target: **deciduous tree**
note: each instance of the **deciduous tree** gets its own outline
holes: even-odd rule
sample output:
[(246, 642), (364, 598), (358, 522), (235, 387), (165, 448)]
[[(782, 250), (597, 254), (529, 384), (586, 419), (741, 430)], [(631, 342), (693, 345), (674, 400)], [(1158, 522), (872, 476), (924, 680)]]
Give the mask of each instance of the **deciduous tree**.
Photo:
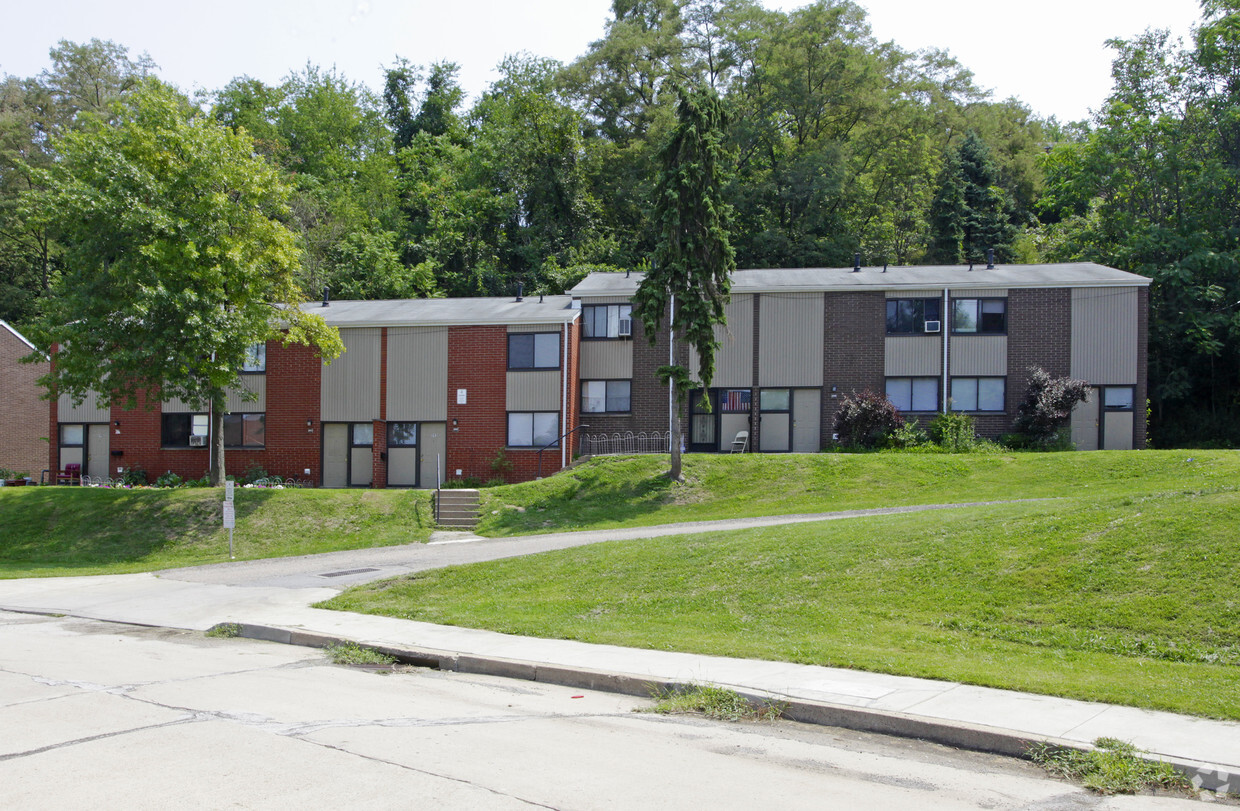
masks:
[(65, 135), (58, 144), (59, 160), (37, 174), (41, 186), (24, 199), (28, 214), (51, 227), (65, 249), (65, 269), (35, 333), (45, 346), (59, 346), (51, 372), (43, 379), (50, 391), (80, 399), (93, 389), (106, 401), (134, 407), (140, 398), (176, 397), (210, 407), (213, 417), (212, 483), (224, 478), (223, 425), (227, 390), (236, 383), (250, 346), (273, 339), (314, 344), (327, 360), (342, 350), (338, 335), (318, 317), (301, 312), (295, 274), (299, 258), (292, 233), (275, 218), (284, 213), (288, 191), (273, 168), (255, 156), (252, 141), (199, 113), (175, 89), (148, 78), (125, 104), (113, 104), (108, 122), (89, 114), (80, 130)]

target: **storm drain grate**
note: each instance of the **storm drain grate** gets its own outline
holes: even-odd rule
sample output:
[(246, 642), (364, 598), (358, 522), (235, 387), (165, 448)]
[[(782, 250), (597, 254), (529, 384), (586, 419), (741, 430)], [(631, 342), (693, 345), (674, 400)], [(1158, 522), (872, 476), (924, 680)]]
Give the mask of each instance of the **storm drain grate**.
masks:
[(353, 569), (327, 573), (319, 575), (321, 577), (330, 578), (380, 571), (376, 568), (360, 568), (356, 569)]

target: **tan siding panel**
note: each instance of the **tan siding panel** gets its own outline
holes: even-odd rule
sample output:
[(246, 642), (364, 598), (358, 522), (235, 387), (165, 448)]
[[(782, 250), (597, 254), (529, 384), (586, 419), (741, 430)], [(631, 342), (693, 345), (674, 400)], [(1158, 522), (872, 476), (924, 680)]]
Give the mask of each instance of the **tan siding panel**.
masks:
[(955, 299), (978, 298), (1002, 298), (1008, 296), (1008, 290), (1005, 288), (992, 288), (962, 289), (950, 288), (950, 298)]
[(631, 379), (633, 375), (633, 340), (583, 340), (580, 346), (581, 364), (580, 377), (584, 380), (615, 379)]
[(1075, 406), (1072, 412), (1070, 424), (1071, 438), (1076, 450), (1087, 451), (1097, 450), (1099, 438), (1099, 393), (1097, 389), (1091, 389), (1088, 400)]
[(387, 397), (386, 410), (388, 421), (444, 421), (447, 417), (447, 383), (448, 327), (401, 327), (388, 329), (387, 380)]
[(1137, 379), (1137, 287), (1125, 288), (1076, 288), (1072, 290), (1071, 334), (1071, 375), (1094, 384), (1134, 384)]
[[(226, 409), (228, 413), (253, 413), (266, 411), (266, 377), (265, 373), (241, 375), (239, 385), (226, 391)], [(245, 396), (247, 392), (258, 397), (250, 400)]]
[(162, 413), (208, 412), (208, 403), (198, 403), (177, 397), (164, 399), (161, 404)]
[[(716, 358), (716, 370), (713, 386), (724, 388), (748, 388), (752, 386), (753, 368), (753, 297), (749, 295), (734, 295), (726, 308), (727, 325), (714, 327), (715, 339), (720, 343)], [(819, 298), (819, 342), (821, 342), (821, 296)], [(696, 352), (690, 353), (696, 364)], [(821, 371), (821, 360), (818, 367)]]
[(506, 398), (508, 411), (560, 411), (561, 380), (559, 371), (509, 371), (507, 375), (507, 385)]
[(324, 364), (321, 382), (321, 419), (336, 421), (367, 421), (379, 418), (379, 392), (380, 328), (350, 328), (339, 330), (346, 351), (330, 364)]
[(1104, 419), (1104, 428), (1103, 447), (1107, 450), (1131, 450), (1133, 446), (1133, 434), (1134, 414), (1130, 412), (1106, 412)]
[(886, 298), (890, 299), (895, 298), (941, 298), (943, 294), (943, 289), (902, 289), (900, 290), (890, 290), (886, 291)]
[(68, 395), (61, 395), (58, 400), (58, 422), (85, 423), (110, 422), (110, 408), (98, 405), (98, 394), (90, 391), (80, 405), (74, 406), (71, 399)]
[(949, 364), (951, 376), (1005, 376), (1007, 372), (1007, 336), (951, 336), (949, 346)]
[(909, 336), (897, 336), (885, 338), (885, 375), (889, 377), (894, 376), (936, 376), (942, 373), (942, 343), (940, 337)]
[(582, 306), (587, 306), (601, 304), (625, 304), (631, 302), (631, 297), (627, 296), (595, 296), (591, 297), (584, 297), (580, 299)]
[(544, 322), (540, 324), (511, 324), (507, 326), (508, 333), (542, 333), (549, 332), (558, 334), (562, 332), (561, 328), (554, 326), (550, 326)]
[(765, 387), (790, 386), (805, 387), (822, 385), (823, 368), (824, 302), (822, 293), (797, 293), (793, 294), (763, 294), (760, 299), (759, 385)]

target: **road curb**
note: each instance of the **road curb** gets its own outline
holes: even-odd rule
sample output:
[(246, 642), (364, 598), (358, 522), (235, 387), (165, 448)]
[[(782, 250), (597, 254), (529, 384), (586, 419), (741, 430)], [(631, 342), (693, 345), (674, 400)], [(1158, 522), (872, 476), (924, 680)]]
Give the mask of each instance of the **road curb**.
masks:
[[(694, 686), (689, 682), (665, 681), (641, 675), (426, 648), (396, 647), (284, 628), (246, 623), (223, 623), (237, 627), (240, 637), (318, 648), (350, 642), (377, 650), (405, 664), (441, 670), (503, 677), (648, 698), (656, 690), (676, 690)], [(927, 741), (961, 749), (1024, 759), (1031, 745), (1036, 744), (1086, 752), (1094, 748), (1075, 741), (1043, 736), (1033, 736), (1004, 729), (891, 711), (794, 698), (723, 683), (757, 706), (776, 701), (783, 710), (783, 717), (796, 722)], [(1240, 774), (1211, 764), (1154, 755), (1150, 758), (1166, 762), (1190, 779), (1197, 788), (1224, 793), (1240, 790)]]

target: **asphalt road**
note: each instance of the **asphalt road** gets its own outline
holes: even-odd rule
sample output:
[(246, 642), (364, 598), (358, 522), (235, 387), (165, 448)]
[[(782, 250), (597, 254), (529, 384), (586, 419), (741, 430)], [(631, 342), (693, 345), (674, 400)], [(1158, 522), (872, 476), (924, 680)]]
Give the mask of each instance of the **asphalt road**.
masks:
[(408, 669), (385, 674), (331, 665), (321, 651), (241, 639), (207, 639), (201, 633), (0, 612), (0, 784), (5, 808), (144, 808), (427, 807), (592, 809), (597, 808), (986, 808), (997, 809), (1176, 808), (1189, 801), (1170, 798), (1101, 798), (1047, 778), (1029, 764), (910, 741), (787, 723), (734, 724), (633, 712), (649, 702), (625, 696), (458, 673)]

